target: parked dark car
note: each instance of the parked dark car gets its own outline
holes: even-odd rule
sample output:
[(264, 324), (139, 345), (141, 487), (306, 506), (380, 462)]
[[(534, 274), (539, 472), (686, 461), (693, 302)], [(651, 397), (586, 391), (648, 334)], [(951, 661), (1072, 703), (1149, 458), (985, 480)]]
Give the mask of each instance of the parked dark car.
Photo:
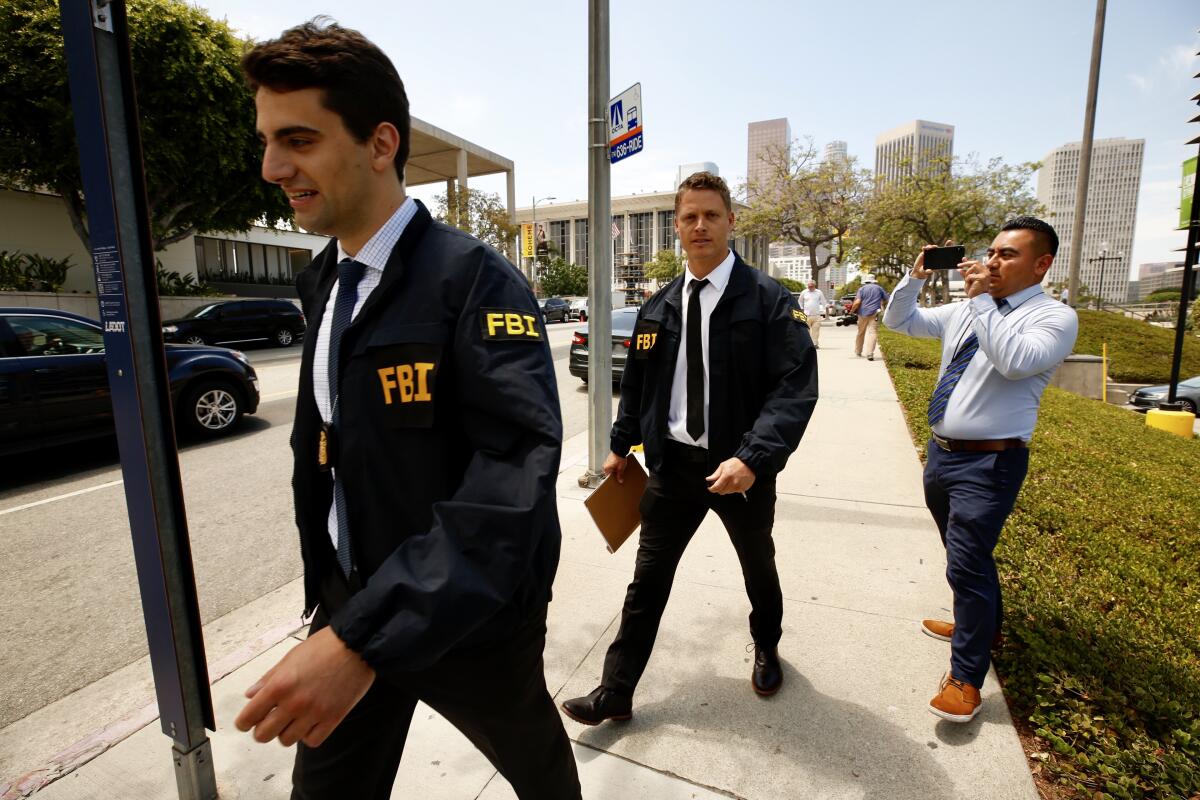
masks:
[[(8, 454), (112, 434), (114, 426), (102, 330), (97, 322), (65, 311), (33, 308), (0, 308), (0, 454)], [(174, 344), (165, 346), (172, 403), (178, 428), (203, 437), (217, 435), (234, 427), (244, 414), (254, 414), (260, 400), (256, 373), (242, 353), (224, 348)]]
[[(1169, 393), (1169, 385), (1163, 385), (1144, 387), (1133, 392), (1129, 398), (1129, 403), (1137, 410), (1142, 412), (1158, 407), (1160, 403), (1166, 401)], [(1184, 410), (1189, 411), (1194, 415), (1200, 413), (1200, 375), (1186, 380), (1181, 380), (1177, 385), (1176, 399), (1183, 404)]]
[(550, 297), (539, 301), (544, 321), (548, 323), (555, 321), (564, 322), (568, 321), (568, 316), (570, 304), (566, 299), (559, 297)]
[(174, 343), (203, 344), (227, 344), (269, 341), (280, 347), (290, 346), (302, 338), (306, 330), (306, 321), (301, 311), (291, 301), (275, 299), (245, 299), (241, 300), (215, 302), (198, 306), (182, 318), (165, 321), (163, 325), (164, 341)]
[[(614, 383), (619, 383), (623, 374), (638, 311), (638, 307), (627, 307), (612, 311), (612, 377)], [(570, 374), (581, 379), (584, 383), (588, 383), (588, 328), (585, 326), (574, 333), (570, 350), (568, 367)]]

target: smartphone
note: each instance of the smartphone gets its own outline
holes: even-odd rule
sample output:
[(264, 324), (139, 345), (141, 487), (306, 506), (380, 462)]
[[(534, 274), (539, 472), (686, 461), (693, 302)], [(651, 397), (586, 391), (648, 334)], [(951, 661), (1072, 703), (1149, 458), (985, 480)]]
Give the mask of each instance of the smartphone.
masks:
[(957, 269), (959, 265), (965, 258), (965, 246), (954, 246), (938, 247), (924, 251), (924, 270), (946, 270)]

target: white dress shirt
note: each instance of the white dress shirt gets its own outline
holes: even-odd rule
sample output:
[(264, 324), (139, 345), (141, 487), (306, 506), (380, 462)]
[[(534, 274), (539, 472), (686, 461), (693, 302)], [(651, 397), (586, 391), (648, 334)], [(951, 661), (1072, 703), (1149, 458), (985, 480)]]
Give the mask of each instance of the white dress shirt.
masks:
[[(357, 299), (351, 315), (351, 322), (358, 315), (372, 291), (380, 284), (387, 261), (408, 224), (416, 214), (417, 206), (413, 198), (407, 198), (401, 206), (364, 245), (357, 254), (351, 255), (344, 250), (339, 240), (337, 247), (338, 263), (349, 257), (367, 266), (357, 287)], [(331, 422), (333, 417), (332, 399), (329, 395), (328, 357), (332, 322), (338, 289), (338, 280), (335, 278), (321, 321), (314, 346), (313, 375), (313, 389), (317, 407), (323, 422)], [(338, 540), (336, 507), (331, 504), (327, 526), (336, 551)]]
[(701, 337), (704, 371), (704, 409), (705, 431), (698, 439), (693, 439), (687, 431), (687, 361), (686, 354), (688, 309), (691, 292), (691, 282), (696, 279), (689, 266), (685, 266), (681, 305), (683, 319), (682, 326), (682, 335), (673, 376), (668, 417), (668, 437), (684, 444), (708, 448), (710, 383), (709, 354), (709, 326), (711, 315), (727, 287), (735, 258), (731, 249), (725, 258), (706, 278), (710, 283), (701, 290), (700, 298), (701, 322)]
[(1060, 363), (1072, 352), (1079, 329), (1075, 310), (1052, 299), (1036, 284), (1006, 297), (1002, 308), (986, 293), (962, 302), (926, 309), (916, 307), (924, 281), (906, 275), (895, 289), (882, 319), (886, 327), (908, 335), (942, 339), (942, 355), (939, 379), (971, 330), (975, 332), (980, 346), (948, 399), (944, 418), (932, 428), (942, 438), (971, 440), (1017, 438), (1029, 442), (1035, 429), (1037, 413), (1043, 391)]
[(809, 317), (820, 317), (824, 315), (828, 301), (820, 290), (815, 289), (810, 291), (807, 290), (801, 293), (800, 300), (803, 312)]

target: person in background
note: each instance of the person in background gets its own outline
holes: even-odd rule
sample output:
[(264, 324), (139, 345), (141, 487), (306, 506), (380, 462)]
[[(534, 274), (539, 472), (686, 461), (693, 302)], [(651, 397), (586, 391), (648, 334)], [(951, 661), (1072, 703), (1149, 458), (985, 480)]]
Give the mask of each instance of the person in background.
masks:
[(873, 361), (877, 338), (877, 328), (879, 312), (887, 305), (888, 295), (877, 283), (874, 274), (867, 274), (864, 278), (861, 286), (850, 309), (850, 313), (857, 314), (857, 332), (855, 342), (855, 355), (861, 357), (865, 348), (868, 361)]
[(820, 330), (828, 302), (822, 292), (816, 288), (816, 281), (808, 280), (806, 290), (800, 294), (800, 303), (802, 310), (808, 318), (810, 334), (814, 347), (819, 348)]

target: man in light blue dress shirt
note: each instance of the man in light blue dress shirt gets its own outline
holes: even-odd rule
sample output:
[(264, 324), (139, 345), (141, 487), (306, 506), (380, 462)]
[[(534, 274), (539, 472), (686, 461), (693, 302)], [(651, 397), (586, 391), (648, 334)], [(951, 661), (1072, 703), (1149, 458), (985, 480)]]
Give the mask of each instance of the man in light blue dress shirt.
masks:
[(1051, 225), (1032, 217), (1018, 217), (1006, 223), (988, 250), (986, 260), (961, 262), (968, 301), (923, 310), (916, 303), (929, 271), (924, 269), (924, 251), (917, 257), (912, 271), (896, 286), (883, 319), (886, 327), (909, 335), (942, 339), (941, 370), (927, 413), (932, 433), (924, 475), (926, 502), (938, 526), (947, 554), (947, 578), (954, 595), (954, 623), (926, 619), (921, 625), (927, 635), (951, 642), (951, 666), (929, 708), (932, 713), (954, 722), (969, 722), (980, 711), (980, 690), (990, 664), (990, 648), (1000, 628), (1002, 594), (992, 553), (1025, 477), (1029, 459), (1027, 447), (1033, 433), (1042, 393), (1059, 364), (1071, 353), (1079, 328), (1074, 310), (1045, 294), (1040, 284), (1056, 256), (1059, 241)]

